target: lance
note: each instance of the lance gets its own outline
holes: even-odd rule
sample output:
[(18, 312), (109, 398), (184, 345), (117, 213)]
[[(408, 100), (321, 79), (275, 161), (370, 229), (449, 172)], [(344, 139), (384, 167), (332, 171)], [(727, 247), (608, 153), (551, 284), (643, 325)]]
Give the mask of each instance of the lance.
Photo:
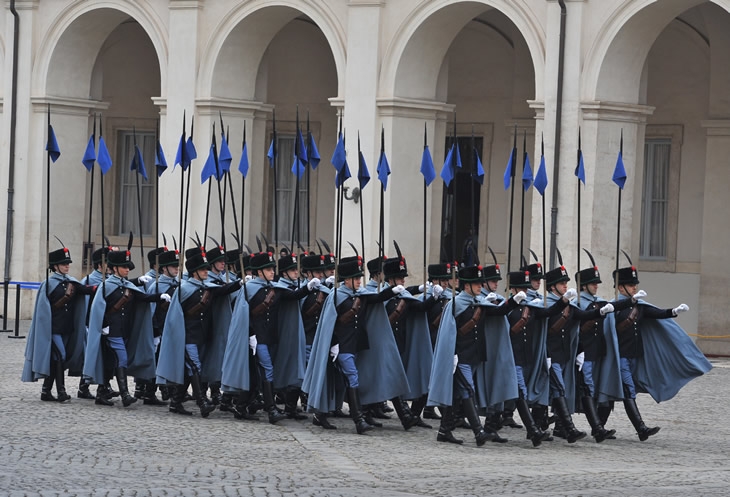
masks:
[[(244, 231), (245, 207), (245, 183), (246, 177), (241, 170), (242, 175), (241, 180), (241, 215), (240, 232), (239, 237), (243, 236), (245, 232)], [(245, 119), (243, 124), (242, 147), (242, 156), (247, 154), (246, 139), (246, 122)], [(241, 268), (243, 272), (243, 266), (241, 263)], [(247, 156), (246, 158), (241, 160), (247, 160)]]
[[(542, 219), (542, 243), (543, 265), (544, 265), (547, 259), (546, 238), (546, 205), (544, 191), (541, 195)], [(545, 167), (541, 164), (544, 160), (544, 137), (541, 133), (541, 163), (540, 167)], [(545, 307), (546, 305), (546, 288), (543, 284), (543, 301)]]
[[(219, 162), (216, 138), (215, 135), (215, 123), (213, 123), (212, 146), (213, 144), (214, 159), (216, 170), (216, 176), (218, 193), (221, 222), (221, 246), (225, 249), (226, 245), (225, 238), (225, 210), (223, 202), (223, 198), (220, 181), (222, 174)], [(226, 270), (227, 279), (228, 277), (228, 271)]]
[(272, 149), (273, 177), (274, 175), (273, 188), (274, 210), (274, 228), (275, 250), (275, 257), (278, 257), (279, 248), (278, 247), (279, 240), (278, 223), (278, 198), (277, 191), (278, 193), (277, 170), (277, 137), (276, 128), (275, 109), (273, 109), (273, 115), (272, 122), (273, 126)]
[[(524, 187), (521, 187), (521, 212), (520, 235), (520, 255), (522, 255), (524, 251), (524, 236), (525, 214), (525, 201), (526, 191)], [(526, 129), (523, 136), (523, 165), (522, 172), (524, 177), (528, 157), (526, 139)]]
[(312, 149), (312, 143), (310, 125), (310, 117), (309, 110), (307, 110), (307, 163), (305, 167), (306, 183), (306, 208), (307, 212), (306, 221), (307, 250), (310, 250), (310, 218), (311, 214), (310, 195), (310, 174), (311, 165), (309, 162), (309, 154)]
[[(340, 241), (341, 223), (342, 198), (340, 194), (341, 188), (340, 181), (338, 181), (339, 171), (336, 174), (336, 218), (335, 241), (335, 273), (334, 296), (335, 306), (337, 303), (337, 288), (339, 281), (339, 263), (340, 259), (338, 255), (338, 249)], [(342, 117), (340, 116), (339, 120), (338, 141), (342, 135)]]
[[(104, 174), (101, 170), (100, 179), (100, 189), (101, 211), (101, 232), (102, 240), (105, 240), (104, 217)], [(105, 287), (106, 275), (106, 255), (105, 250), (102, 250), (102, 259), (101, 263), (102, 271), (102, 297), (106, 297)], [(100, 113), (99, 118), (99, 123), (100, 143), (103, 137), (102, 116)]]
[[(93, 267), (92, 257), (93, 259), (92, 230), (92, 221), (93, 205), (94, 183), (95, 168), (92, 163), (91, 172), (90, 192), (89, 209), (89, 216), (87, 238), (86, 246), (88, 251), (87, 258), (87, 273), (90, 273)], [(92, 135), (94, 149), (96, 146), (96, 140), (95, 136), (96, 132), (96, 115), (94, 112), (93, 117), (93, 131)]]
[[(470, 179), (469, 183), (470, 187), (470, 201), (471, 205), (470, 214), (470, 229), (469, 238), (472, 244), (473, 249), (474, 237), (476, 232), (475, 227), (475, 196), (476, 168), (474, 152), (475, 154), (475, 147), (474, 128), (472, 124), (470, 143), (471, 152), (470, 154)], [(458, 138), (457, 140), (457, 147), (458, 145)]]
[(295, 241), (299, 244), (299, 224), (298, 220), (299, 212), (299, 155), (300, 152), (299, 147), (299, 110), (297, 104), (296, 109), (296, 127), (294, 143), (295, 190), (294, 195), (293, 215), (292, 220), (291, 245), (290, 252), (294, 254)]
[[(159, 247), (159, 175), (155, 174), (156, 179), (155, 180), (155, 248)], [(155, 154), (157, 154), (157, 145), (159, 142), (159, 133), (160, 121), (158, 117), (156, 121), (155, 140)], [(157, 265), (157, 259), (156, 261), (156, 267)]]
[[(614, 281), (615, 285), (615, 298), (618, 299), (618, 276), (619, 262), (620, 240), (621, 213), (622, 193), (623, 187), (619, 186), (618, 195), (617, 222), (617, 230), (616, 253), (615, 262), (616, 260), (615, 270), (614, 275), (615, 273)], [(623, 129), (621, 129), (620, 146), (620, 152), (619, 152), (622, 162), (623, 148)]]
[[(423, 181), (423, 206), (424, 204), (423, 213), (423, 263), (424, 285), (425, 290), (428, 276), (427, 267), (427, 185), (428, 187), (425, 175)], [(427, 139), (427, 123), (424, 121), (424, 156), (426, 153), (428, 148)], [(424, 290), (424, 301), (426, 299)]]
[(510, 173), (511, 177), (511, 189), (510, 212), (509, 226), (508, 243), (507, 266), (508, 274), (511, 268), (512, 243), (514, 202), (515, 174), (515, 168), (514, 159), (516, 159), (517, 149), (517, 127), (515, 124), (514, 131), (513, 148), (510, 159), (511, 165), (511, 169)]
[[(342, 232), (342, 228), (344, 216), (344, 183), (347, 179), (343, 171), (338, 192), (339, 197), (340, 209), (338, 233), (337, 240), (338, 238), (338, 244), (336, 247), (336, 254), (338, 262), (341, 258), (342, 248), (343, 243)], [(345, 148), (345, 156), (346, 154), (346, 131), (343, 131), (342, 137), (343, 141), (343, 145)], [(345, 167), (349, 167), (345, 158)]]
[[(360, 200), (359, 204), (360, 216), (361, 246), (363, 261), (365, 260), (365, 253), (364, 230), (364, 220), (363, 209), (362, 192), (362, 188), (360, 188)], [(360, 135), (358, 130), (358, 180), (360, 181), (361, 176), (362, 172), (361, 153), (361, 148)]]
[(179, 223), (179, 238), (181, 242), (181, 247), (179, 261), (180, 261), (179, 274), (179, 278), (181, 278), (183, 272), (184, 250), (184, 223), (183, 218), (185, 209), (184, 205), (185, 189), (184, 176), (185, 178), (186, 146), (186, 124), (185, 122), (186, 114), (184, 109), (183, 117), (181, 141), (180, 142), (180, 164), (181, 168), (180, 197), (180, 207), (179, 214), (180, 218)]
[[(454, 153), (452, 153), (449, 166), (452, 172), (453, 192), (453, 201), (451, 221), (452, 245), (452, 252), (454, 260), (454, 267), (457, 268), (457, 259), (456, 252), (457, 248), (456, 235), (456, 210), (457, 192), (456, 167)], [(454, 111), (453, 132), (452, 145), (454, 152), (458, 152), (458, 138), (456, 128), (456, 114)], [(452, 278), (453, 287), (452, 292), (452, 315), (455, 319), (455, 298), (456, 288), (455, 269)]]
[[(581, 283), (580, 278), (580, 264), (581, 246), (580, 242), (581, 238), (581, 179), (579, 174), (577, 180), (577, 259), (577, 265), (576, 284), (578, 291), (577, 301), (580, 305), (580, 287)], [(581, 142), (581, 132), (579, 127), (577, 159), (577, 166), (576, 171), (579, 171), (582, 159)]]
[[(49, 296), (49, 291), (48, 284), (50, 269), (49, 239), (50, 237), (50, 194), (51, 172), (50, 168), (51, 152), (50, 148), (47, 144), (46, 171), (47, 176), (46, 195), (46, 246), (45, 250), (46, 254), (46, 282), (45, 289), (47, 299)], [(50, 116), (50, 102), (47, 105), (47, 116), (48, 144), (50, 144), (52, 134), (52, 130)]]
[[(141, 164), (137, 163), (135, 172), (136, 190), (137, 204), (139, 228), (140, 250), (141, 257), (140, 261), (144, 261), (143, 233), (142, 218), (142, 208), (140, 186), (139, 179)], [(136, 127), (133, 125), (133, 133), (134, 155), (133, 162), (137, 160), (136, 153), (137, 149), (136, 132)]]
[[(237, 238), (240, 239), (240, 235), (237, 216), (237, 212), (231, 176), (229, 167), (229, 169), (225, 171), (223, 194), (223, 210), (226, 211), (226, 200), (228, 191), (230, 190), (231, 204), (234, 220), (234, 225)], [(225, 135), (221, 138), (226, 140), (226, 145), (229, 145), (230, 133), (230, 129), (228, 126)], [(223, 131), (223, 123), (222, 114), (219, 110), (219, 115), (221, 126), (221, 131)]]
[[(181, 247), (182, 255), (180, 258), (182, 264), (184, 254), (185, 242), (185, 238), (183, 238), (187, 236), (187, 231), (188, 213), (189, 203), (190, 185), (191, 181), (192, 171), (188, 171), (186, 188), (185, 199), (185, 211), (183, 225), (183, 232), (182, 230), (183, 237), (181, 240)], [(194, 131), (194, 113), (191, 118), (191, 125), (190, 140), (193, 141)], [(179, 274), (181, 279), (182, 275), (182, 266)], [(188, 157), (188, 161), (192, 162), (192, 157)], [(187, 141), (184, 146), (187, 147)], [(187, 148), (185, 148), (186, 152), (187, 154)], [(192, 163), (188, 166), (191, 167)]]
[[(385, 253), (384, 228), (384, 194), (385, 188), (383, 182), (381, 181), (380, 197), (379, 228), (379, 269), (381, 276), (378, 283), (378, 291), (380, 291), (383, 271), (383, 261)], [(380, 158), (385, 154), (384, 148), (384, 127), (381, 126), (381, 139)], [(380, 166), (380, 159), (379, 163)]]

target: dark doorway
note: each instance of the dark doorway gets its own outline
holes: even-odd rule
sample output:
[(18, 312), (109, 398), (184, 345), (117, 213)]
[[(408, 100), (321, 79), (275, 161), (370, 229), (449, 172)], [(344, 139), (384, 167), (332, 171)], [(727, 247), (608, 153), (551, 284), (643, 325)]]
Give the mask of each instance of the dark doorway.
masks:
[[(442, 200), (441, 241), (440, 261), (444, 262), (455, 261), (455, 255), (459, 263), (478, 264), (478, 238), (480, 195), (482, 185), (475, 179), (477, 164), (474, 149), (481, 161), (483, 141), (483, 137), (459, 136), (457, 142), (461, 158), (462, 168), (456, 168), (455, 177), (444, 191)], [(453, 144), (453, 137), (447, 137), (445, 150), (447, 154)], [(470, 244), (474, 250), (466, 249)], [(466, 243), (471, 239), (471, 244)], [(454, 222), (454, 213), (456, 217)]]

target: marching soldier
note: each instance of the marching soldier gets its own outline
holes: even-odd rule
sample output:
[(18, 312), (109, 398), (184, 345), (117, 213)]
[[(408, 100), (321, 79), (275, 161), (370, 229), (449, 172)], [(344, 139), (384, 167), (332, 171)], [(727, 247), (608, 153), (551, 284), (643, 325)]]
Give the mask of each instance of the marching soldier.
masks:
[[(684, 331), (671, 319), (688, 310), (688, 306), (684, 303), (672, 309), (662, 309), (655, 307), (640, 299), (636, 303), (616, 313), (610, 324), (615, 327), (618, 338), (621, 372), (624, 394), (624, 405), (626, 412), (636, 431), (641, 442), (660, 431), (659, 427), (646, 427), (636, 403), (636, 394), (641, 391), (646, 391), (658, 402), (669, 400), (690, 380), (705, 373), (711, 369), (711, 365)], [(637, 269), (633, 266), (618, 269), (613, 275), (620, 294), (619, 301), (636, 297), (639, 283)]]
[[(40, 285), (26, 347), (22, 381), (33, 382), (43, 378), (41, 400), (65, 402), (71, 399), (65, 388), (65, 369), (80, 371), (83, 363), (83, 349), (85, 341), (85, 301), (82, 295), (93, 295), (96, 287), (83, 285), (68, 275), (72, 261), (68, 248), (64, 247), (49, 253), (49, 263), (52, 274)], [(53, 396), (51, 390), (55, 379), (57, 396)]]

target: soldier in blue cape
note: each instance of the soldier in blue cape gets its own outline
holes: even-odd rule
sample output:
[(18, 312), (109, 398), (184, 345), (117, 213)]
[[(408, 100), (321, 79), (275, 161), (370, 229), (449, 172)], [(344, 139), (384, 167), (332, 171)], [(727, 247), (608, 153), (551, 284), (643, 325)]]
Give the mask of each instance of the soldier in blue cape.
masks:
[[(169, 296), (157, 294), (148, 295), (127, 279), (128, 274), (134, 267), (129, 250), (109, 252), (107, 262), (112, 272), (111, 276), (102, 282), (101, 291), (97, 292), (92, 305), (89, 323), (89, 333), (86, 347), (83, 374), (91, 379), (92, 383), (100, 384), (104, 382), (105, 363), (113, 365), (123, 402), (125, 408), (138, 400), (128, 393), (127, 374), (143, 378), (154, 378), (154, 348), (150, 302), (169, 300)], [(129, 247), (131, 248), (132, 240), (130, 235)]]
[(214, 303), (218, 298), (228, 301), (228, 294), (240, 289), (241, 281), (235, 281), (222, 286), (207, 282), (210, 265), (203, 250), (191, 252), (185, 263), (189, 278), (183, 281), (173, 296), (164, 325), (156, 374), (158, 384), (175, 386), (169, 411), (176, 414), (191, 415), (183, 406), (188, 385), (192, 386), (193, 396), (198, 406), (202, 417), (207, 417), (215, 408), (204, 395), (201, 387), (202, 377), (205, 373), (206, 364), (221, 364), (224, 358), (216, 356), (221, 353), (218, 341), (228, 338), (216, 330), (216, 317), (212, 311)]
[[(613, 401), (623, 399), (623, 392), (620, 371), (620, 362), (617, 338), (606, 317), (600, 314), (587, 319), (582, 319), (579, 326), (579, 353), (576, 360), (578, 366), (577, 381), (577, 392), (581, 399), (581, 404), (577, 409), (582, 408), (592, 429), (592, 435), (598, 444), (607, 439), (615, 439), (615, 430), (607, 430), (604, 426), (610, 412)], [(579, 271), (575, 276), (580, 283), (580, 298), (578, 304), (583, 311), (594, 311), (602, 308), (609, 303), (597, 295), (598, 285), (602, 283), (600, 273), (590, 253), (586, 251), (591, 259), (592, 266)], [(613, 303), (614, 311), (618, 312), (632, 304), (632, 298)], [(642, 290), (633, 297), (638, 299), (646, 295)]]
[[(443, 264), (430, 264), (427, 269), (429, 282), (435, 287), (437, 285), (444, 289), (436, 300), (436, 304), (429, 309), (427, 314), (432, 350), (435, 346), (439, 325), (442, 317), (442, 313), (445, 306), (452, 298), (452, 265), (448, 263)], [(423, 417), (427, 419), (432, 419), (439, 420), (443, 417), (435, 412), (435, 406), (426, 406), (423, 411)]]
[(469, 266), (459, 269), (459, 279), (462, 290), (444, 309), (440, 323), (429, 384), (428, 405), (443, 407), (445, 411), (437, 440), (459, 444), (464, 442), (453, 437), (448, 421), (451, 417), (452, 406), (456, 403), (460, 404), (474, 434), (478, 447), (495, 438), (495, 433), (486, 431), (482, 425), (477, 411), (476, 396), (477, 388), (487, 388), (474, 382), (485, 381), (484, 375), (477, 375), (477, 367), (487, 359), (487, 349), (485, 333), (488, 333), (486, 316), (503, 316), (518, 304), (513, 298), (500, 307), (487, 302), (481, 295), (484, 274), (482, 266)]
[(403, 286), (395, 286), (378, 293), (361, 286), (363, 271), (361, 257), (357, 256), (349, 260), (344, 259), (339, 263), (337, 271), (340, 284), (326, 299), (314, 341), (302, 388), (308, 395), (308, 409), (314, 412), (330, 412), (335, 406), (334, 382), (327, 362), (336, 362), (347, 382), (347, 396), (350, 413), (359, 435), (371, 430), (375, 427), (366, 421), (361, 408), (362, 403), (375, 403), (407, 393), (409, 387), (393, 336), (388, 324), (383, 302), (404, 290)]
[[(264, 408), (268, 414), (269, 423), (273, 424), (287, 417), (294, 419), (302, 419), (303, 415), (299, 414), (296, 407), (299, 395), (299, 390), (305, 369), (305, 337), (299, 305), (300, 300), (321, 284), (316, 277), (299, 289), (296, 255), (291, 254), (285, 255), (279, 261), (279, 281), (273, 282), (277, 264), (274, 260), (272, 252), (261, 252), (251, 257), (251, 268), (257, 277), (246, 283), (246, 293), (248, 298), (250, 335), (255, 336), (256, 346), (256, 354), (262, 377), (261, 383), (264, 400)], [(274, 387), (285, 390), (286, 415), (280, 411), (274, 401)]]
[[(659, 427), (647, 427), (642, 419), (636, 401), (636, 393), (648, 392), (656, 402), (670, 400), (690, 380), (711, 370), (711, 365), (684, 330), (671, 319), (690, 308), (684, 303), (672, 309), (659, 309), (639, 298), (635, 303), (606, 319), (616, 331), (618, 339), (621, 373), (623, 385), (625, 410), (641, 442), (660, 431)], [(617, 303), (636, 296), (639, 283), (637, 269), (633, 266), (618, 269), (613, 274), (620, 295)]]
[[(573, 424), (571, 414), (576, 412), (576, 401), (575, 397), (577, 384), (575, 363), (578, 355), (579, 335), (579, 325), (581, 321), (600, 318), (614, 311), (613, 305), (609, 303), (589, 310), (582, 310), (574, 300), (577, 295), (575, 289), (568, 289), (567, 283), (571, 280), (563, 264), (545, 274), (546, 285), (548, 289), (547, 304), (551, 305), (559, 300), (568, 300), (569, 304), (562, 309), (561, 313), (548, 318), (547, 350), (550, 361), (550, 400), (557, 417), (556, 426), (552, 435), (565, 438), (572, 443), (584, 437), (585, 433), (576, 429)], [(591, 397), (586, 397), (584, 403), (587, 416), (592, 427), (595, 439), (600, 443), (612, 434), (604, 429), (597, 417)]]
[[(560, 313), (568, 303), (568, 299), (559, 299), (546, 308), (542, 298), (531, 300), (527, 297), (518, 307), (510, 311), (507, 316), (509, 323), (511, 341), (518, 387), (517, 410), (528, 432), (528, 436), (532, 441), (534, 446), (538, 446), (543, 440), (552, 440), (548, 433), (549, 370), (547, 351), (547, 325), (546, 318)], [(526, 289), (532, 289), (531, 274), (529, 270), (508, 273), (509, 289), (513, 295)]]
[[(85, 335), (85, 301), (82, 295), (93, 295), (96, 287), (83, 285), (68, 275), (72, 261), (68, 248), (63, 247), (49, 253), (49, 268), (52, 272), (39, 288), (30, 329), (26, 344), (25, 361), (21, 379), (25, 382), (34, 382), (42, 378), (43, 382), (41, 400), (65, 402), (71, 399), (65, 388), (65, 369), (80, 371), (83, 361), (83, 351)], [(53, 396), (51, 390), (55, 379), (57, 396)]]
[[(159, 264), (158, 273), (154, 282), (148, 285), (147, 294), (165, 294), (172, 297), (179, 286), (177, 278), (179, 273), (179, 251), (175, 250), (166, 250), (156, 255)], [(152, 313), (153, 342), (155, 350), (155, 365), (159, 359), (159, 347), (167, 315), (170, 305), (165, 299), (156, 304), (152, 304)], [(142, 383), (140, 399), (142, 397), (144, 405), (166, 406), (171, 395), (166, 385), (161, 386), (163, 401), (159, 400), (156, 395), (157, 385), (154, 377), (146, 379), (135, 378), (135, 383)]]
[[(408, 378), (410, 391), (401, 398), (391, 399), (405, 430), (412, 422), (415, 427), (432, 428), (421, 419), (421, 414), (426, 404), (429, 379), (433, 357), (433, 349), (430, 342), (427, 313), (436, 303), (444, 288), (436, 284), (428, 293), (421, 287), (422, 298), (416, 297), (407, 289), (387, 301), (385, 307), (402, 362)], [(388, 286), (405, 285), (405, 279), (408, 275), (406, 259), (400, 256), (389, 259), (383, 264), (383, 272)], [(403, 399), (411, 400), (410, 412)]]

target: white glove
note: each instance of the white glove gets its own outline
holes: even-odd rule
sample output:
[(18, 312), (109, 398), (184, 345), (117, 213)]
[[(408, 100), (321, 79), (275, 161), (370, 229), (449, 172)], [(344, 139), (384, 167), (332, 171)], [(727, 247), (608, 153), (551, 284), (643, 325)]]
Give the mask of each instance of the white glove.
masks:
[(564, 298), (569, 301), (577, 297), (577, 292), (575, 288), (570, 288), (563, 294), (563, 298)]
[(647, 293), (643, 290), (639, 290), (632, 296), (633, 300), (638, 300), (647, 296)]
[(330, 348), (330, 355), (332, 358), (332, 362), (335, 362), (339, 354), (339, 344), (336, 344)]
[(443, 292), (445, 290), (439, 285), (433, 285), (432, 290), (432, 294), (435, 299), (438, 299)]
[(160, 337), (154, 337), (153, 342), (155, 349), (160, 343)]
[(514, 295), (513, 298), (514, 302), (519, 305), (519, 304), (527, 298), (526, 294), (524, 291), (520, 291)]
[(614, 306), (610, 303), (609, 303), (601, 307), (599, 312), (601, 316), (605, 316), (606, 314), (614, 312)]
[(110, 330), (108, 326), (103, 328), (102, 329), (101, 331), (102, 335), (108, 335), (110, 332)]
[(585, 355), (583, 351), (576, 356), (576, 360), (575, 363), (578, 367), (578, 370), (581, 371), (584, 363)]
[(254, 279), (252, 275), (245, 275), (244, 279), (244, 283), (246, 283)]
[(335, 283), (335, 277), (336, 276), (332, 275), (328, 277), (327, 277), (325, 281), (326, 284), (331, 286), (332, 285)]
[(402, 285), (397, 285), (393, 287), (392, 288), (393, 293), (397, 295), (398, 294), (402, 293), (405, 289), (406, 288)]
[(256, 335), (251, 335), (249, 338), (249, 346), (251, 349), (253, 353), (253, 355), (256, 355), (257, 339)]
[(146, 284), (154, 280), (155, 279), (150, 276), (146, 275), (143, 275), (138, 278), (138, 281), (144, 284)]
[(311, 290), (319, 288), (321, 285), (321, 281), (320, 279), (315, 277), (310, 280), (307, 284), (307, 288), (311, 291)]
[(160, 301), (164, 301), (168, 303), (172, 302), (171, 301), (171, 297), (169, 294), (165, 293), (164, 293), (160, 295)]
[(424, 284), (419, 285), (418, 289), (420, 293), (423, 293), (425, 291), (427, 291), (433, 287), (432, 283), (428, 282), (424, 287)]
[(452, 374), (454, 374), (457, 368), (458, 362), (458, 355), (455, 354), (454, 356), (453, 365), (453, 369)]
[(689, 311), (689, 306), (683, 303), (678, 306), (672, 310), (673, 313), (675, 317), (679, 314), (685, 312)]
[(551, 369), (551, 363), (552, 365), (551, 358), (549, 357), (546, 358), (546, 363), (548, 371)]

